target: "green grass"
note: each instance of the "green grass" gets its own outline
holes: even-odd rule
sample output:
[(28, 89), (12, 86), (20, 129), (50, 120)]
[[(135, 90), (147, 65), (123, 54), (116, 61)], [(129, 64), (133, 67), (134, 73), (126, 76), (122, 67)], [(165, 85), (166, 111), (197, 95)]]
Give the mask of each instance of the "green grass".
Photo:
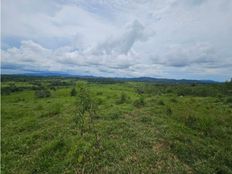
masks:
[[(143, 94), (144, 105), (136, 106), (135, 102), (140, 100), (141, 96), (135, 92), (136, 87), (145, 85), (140, 83), (105, 84), (89, 83), (91, 94), (98, 104), (97, 117), (94, 121), (94, 128), (85, 127), (85, 133), (81, 138), (79, 129), (74, 122), (76, 97), (70, 97), (71, 86), (61, 87), (53, 91), (50, 98), (37, 98), (31, 89), (2, 96), (1, 110), (2, 136), (1, 140), (2, 150), (2, 159), (1, 172), (5, 174), (12, 173), (94, 173), (213, 173), (232, 173), (232, 109), (229, 97), (222, 95), (221, 99), (214, 96), (179, 96), (175, 93), (155, 92), (147, 92)], [(119, 102), (122, 92), (127, 96), (125, 102)], [(154, 91), (160, 91), (160, 86), (153, 86)], [(98, 133), (98, 140), (96, 140), (94, 130)]]

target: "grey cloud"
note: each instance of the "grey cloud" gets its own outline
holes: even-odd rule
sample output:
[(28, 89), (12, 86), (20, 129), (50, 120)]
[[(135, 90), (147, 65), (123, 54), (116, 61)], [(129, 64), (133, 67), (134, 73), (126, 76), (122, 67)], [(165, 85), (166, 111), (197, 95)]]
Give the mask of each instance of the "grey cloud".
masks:
[(206, 43), (200, 43), (188, 44), (184, 43), (182, 44), (177, 44), (166, 46), (161, 47), (159, 48), (161, 52), (158, 54), (151, 54), (150, 57), (152, 63), (176, 67), (184, 67), (189, 66), (193, 64), (197, 64), (200, 66), (203, 64), (217, 64), (218, 62), (218, 54), (216, 50), (210, 44)]
[(95, 48), (94, 53), (97, 54), (115, 54), (113, 53), (120, 54), (127, 54), (135, 43), (135, 42), (145, 40), (147, 36), (146, 37), (146, 33), (144, 33), (144, 27), (139, 21), (135, 20), (129, 27), (128, 25), (126, 32), (121, 35), (121, 36), (114, 38), (108, 38), (104, 43), (100, 44)]

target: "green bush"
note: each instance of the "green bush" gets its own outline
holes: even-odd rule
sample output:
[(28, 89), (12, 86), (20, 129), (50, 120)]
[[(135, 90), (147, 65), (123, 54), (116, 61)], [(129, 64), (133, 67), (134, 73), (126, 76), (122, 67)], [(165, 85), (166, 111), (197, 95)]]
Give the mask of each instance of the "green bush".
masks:
[(60, 103), (56, 103), (52, 105), (49, 109), (49, 114), (56, 115), (60, 113), (61, 111), (62, 105)]
[(96, 95), (103, 95), (103, 92), (97, 92)]
[(137, 91), (136, 92), (140, 95), (144, 93), (144, 89), (139, 88), (135, 90)]
[(93, 128), (93, 121), (97, 116), (97, 105), (96, 101), (92, 99), (91, 93), (89, 89), (85, 83), (79, 83), (78, 85), (78, 89), (76, 105), (77, 109), (75, 115), (74, 120), (76, 124), (80, 129), (80, 133), (82, 137), (85, 129), (86, 128), (84, 128), (86, 124), (90, 127), (89, 128), (92, 126)]
[(232, 97), (228, 97), (226, 100), (227, 105), (228, 104), (232, 104)]
[(216, 96), (220, 94), (220, 91), (214, 86), (199, 85), (197, 86), (179, 86), (176, 90), (177, 95), (180, 96), (198, 96), (203, 97), (212, 96)]
[(140, 98), (134, 101), (134, 106), (137, 107), (141, 107), (145, 106), (145, 104), (144, 97), (141, 96)]
[(177, 103), (178, 102), (176, 98), (171, 98), (170, 101), (174, 103)]
[(120, 97), (116, 102), (116, 104), (122, 104), (126, 102), (127, 98), (127, 97), (125, 93), (121, 93)]
[(172, 110), (169, 106), (166, 110), (166, 114), (169, 116), (172, 115)]
[(70, 93), (71, 96), (76, 96), (77, 94), (76, 88), (74, 87), (73, 87)]
[(158, 103), (158, 105), (165, 105), (165, 104), (161, 99)]
[(36, 90), (35, 92), (35, 96), (38, 98), (46, 98), (51, 96), (51, 94), (49, 90), (45, 89), (39, 89), (41, 90)]
[(102, 98), (98, 98), (96, 101), (97, 104), (99, 105), (103, 104), (104, 100)]
[(113, 111), (115, 112), (111, 112), (109, 115), (109, 118), (112, 120), (119, 119), (121, 117), (122, 113), (118, 111)]
[(141, 117), (140, 121), (143, 123), (150, 123), (152, 120), (152, 118), (147, 116), (142, 116), (144, 117)]
[(29, 90), (33, 88), (31, 87), (19, 87), (14, 84), (16, 83), (10, 83), (8, 86), (4, 87), (1, 88), (1, 94), (4, 95), (8, 95), (14, 92), (20, 92), (18, 91)]
[(196, 129), (198, 122), (197, 124), (198, 121), (196, 117), (192, 115), (188, 115), (185, 119), (185, 125), (189, 127), (194, 129), (195, 127)]

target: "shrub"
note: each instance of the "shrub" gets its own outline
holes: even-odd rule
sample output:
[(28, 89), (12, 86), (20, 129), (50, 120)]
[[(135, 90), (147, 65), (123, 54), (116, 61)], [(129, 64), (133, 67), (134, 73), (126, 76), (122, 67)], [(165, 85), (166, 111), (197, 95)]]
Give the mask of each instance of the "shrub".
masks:
[(165, 105), (165, 103), (161, 100), (157, 103), (160, 105)]
[(177, 103), (178, 102), (176, 98), (171, 98), (170, 101), (174, 103)]
[(73, 87), (70, 93), (71, 96), (76, 96), (77, 94), (76, 88), (74, 87)]
[(87, 125), (88, 123), (90, 129), (91, 125), (92, 125), (93, 128), (93, 119), (96, 118), (97, 114), (96, 113), (97, 107), (96, 103), (91, 96), (90, 93), (89, 89), (87, 87), (84, 83), (80, 83), (78, 86), (77, 100), (76, 104), (77, 108), (77, 111), (75, 115), (74, 120), (76, 124), (80, 129), (80, 133), (82, 137), (83, 136), (84, 130), (84, 126), (87, 120)]
[(189, 127), (194, 129), (195, 128), (197, 127), (197, 123), (198, 121), (196, 117), (192, 115), (188, 115), (185, 119), (185, 125)]
[(173, 93), (173, 90), (172, 89), (168, 89), (167, 88), (166, 93)]
[(169, 116), (172, 115), (172, 110), (169, 106), (166, 110), (166, 114)]
[(137, 107), (141, 107), (145, 106), (145, 104), (144, 97), (141, 96), (140, 98), (134, 101), (134, 106)]
[(36, 97), (41, 98), (46, 98), (51, 96), (51, 94), (49, 90), (45, 89), (41, 89), (36, 91), (35, 92)]
[(34, 108), (37, 110), (41, 110), (39, 111), (43, 110), (43, 106), (40, 104)]
[(61, 111), (61, 107), (63, 106), (59, 103), (56, 103), (52, 105), (49, 109), (49, 114), (56, 115), (60, 113)]
[(121, 93), (121, 94), (120, 98), (116, 101), (116, 104), (122, 104), (126, 102), (127, 98), (127, 97), (125, 93)]
[(56, 91), (56, 88), (52, 86), (51, 88), (50, 86), (50, 90)]
[(226, 99), (226, 103), (228, 104), (232, 104), (232, 97), (230, 97)]
[(137, 90), (136, 88), (136, 92), (140, 95), (144, 93), (144, 89), (142, 89), (138, 88)]
[(21, 91), (23, 90), (22, 86), (21, 88), (16, 86), (14, 83), (10, 83), (12, 84), (9, 84), (9, 86), (1, 88), (1, 94), (4, 95), (8, 95), (14, 92)]
[(103, 95), (103, 92), (97, 92), (96, 95)]
[(114, 111), (115, 112), (111, 112), (109, 115), (109, 118), (112, 120), (119, 119), (120, 118), (122, 113), (118, 111)]
[(151, 117), (146, 116), (142, 116), (144, 117), (141, 117), (140, 121), (144, 123), (148, 123), (152, 121)]
[(99, 105), (103, 104), (104, 100), (100, 98), (99, 97), (96, 101), (98, 105)]

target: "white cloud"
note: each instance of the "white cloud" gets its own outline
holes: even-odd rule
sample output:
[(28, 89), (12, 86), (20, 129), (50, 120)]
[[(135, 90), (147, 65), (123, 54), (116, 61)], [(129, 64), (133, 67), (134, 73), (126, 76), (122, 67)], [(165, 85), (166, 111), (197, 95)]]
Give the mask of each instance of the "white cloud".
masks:
[(16, 72), (34, 70), (63, 71), (78, 74), (87, 74), (107, 76), (146, 76), (176, 78), (206, 78), (218, 80), (224, 80), (230, 78), (232, 71), (232, 53), (231, 49), (232, 43), (232, 1), (228, 0), (141, 0), (118, 0), (113, 1), (109, 0), (95, 1), (73, 0), (68, 2), (60, 0), (56, 1), (19, 0), (19, 1), (10, 0), (2, 2), (2, 22), (3, 26), (2, 31), (3, 42), (2, 57), (2, 68), (9, 69), (15, 68)]

